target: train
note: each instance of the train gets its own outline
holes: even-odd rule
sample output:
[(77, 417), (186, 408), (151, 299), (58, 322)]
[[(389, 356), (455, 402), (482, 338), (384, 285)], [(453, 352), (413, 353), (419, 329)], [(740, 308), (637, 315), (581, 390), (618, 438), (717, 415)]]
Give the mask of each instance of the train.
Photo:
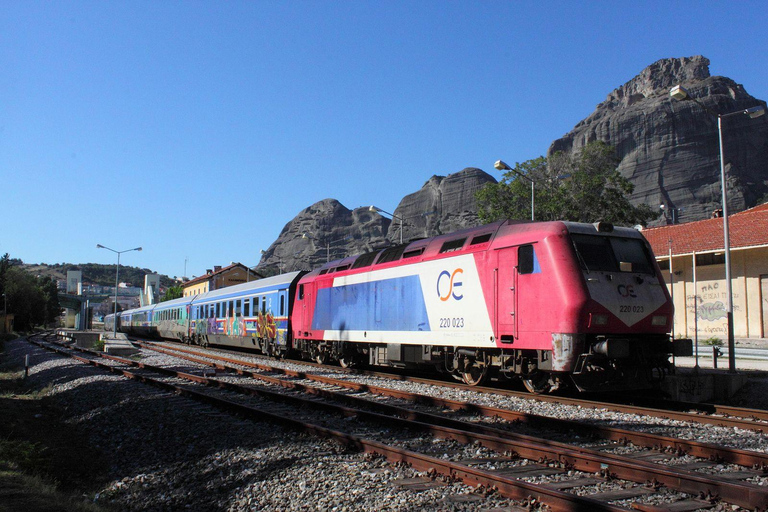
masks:
[(348, 367), (364, 365), (435, 369), (474, 387), (490, 378), (520, 380), (531, 393), (549, 393), (572, 386), (581, 392), (651, 388), (673, 368), (669, 357), (691, 355), (691, 341), (672, 338), (673, 304), (650, 246), (639, 231), (602, 222), (593, 224), (558, 221), (540, 222), (507, 220), (437, 236), (416, 240), (333, 261), (311, 271), (292, 272), (106, 316), (104, 328), (132, 335), (177, 340), (185, 343), (248, 348), (276, 357), (291, 356)]

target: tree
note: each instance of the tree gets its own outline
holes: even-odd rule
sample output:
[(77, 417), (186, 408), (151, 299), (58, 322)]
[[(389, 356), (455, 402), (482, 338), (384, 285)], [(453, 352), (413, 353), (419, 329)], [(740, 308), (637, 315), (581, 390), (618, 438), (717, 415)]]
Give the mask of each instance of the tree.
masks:
[(8, 312), (14, 315), (14, 327), (20, 331), (27, 331), (36, 326), (51, 324), (62, 311), (58, 299), (58, 289), (55, 281), (48, 277), (37, 277), (25, 271), (20, 266), (14, 266), (7, 253), (0, 261), (0, 278), (3, 284), (3, 291), (6, 295), (8, 307)]
[(160, 300), (160, 302), (163, 302), (183, 297), (183, 289), (181, 285), (176, 285), (168, 288), (164, 296)]
[(521, 163), (517, 163), (513, 171), (506, 172), (499, 183), (487, 185), (477, 193), (480, 217), (485, 223), (508, 218), (515, 219), (530, 218), (531, 193), (530, 182), (519, 178), (520, 173), (535, 182), (535, 220), (540, 221), (562, 220), (591, 223), (598, 221), (608, 221), (618, 225), (644, 225), (660, 215), (645, 203), (634, 207), (627, 198), (634, 189), (633, 184), (621, 175), (617, 168), (618, 162), (614, 148), (600, 141), (588, 144), (573, 156), (557, 152), (549, 158), (541, 157)]

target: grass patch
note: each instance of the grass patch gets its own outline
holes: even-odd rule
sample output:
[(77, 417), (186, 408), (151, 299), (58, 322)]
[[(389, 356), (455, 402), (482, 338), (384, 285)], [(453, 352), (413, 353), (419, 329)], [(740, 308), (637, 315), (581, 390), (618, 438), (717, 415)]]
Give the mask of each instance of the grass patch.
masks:
[(87, 438), (75, 428), (61, 421), (61, 413), (48, 396), (49, 388), (38, 390), (29, 388), (23, 378), (23, 368), (12, 366), (3, 351), (0, 355), (0, 512), (13, 511), (47, 512), (52, 511), (81, 511), (96, 512), (110, 509), (89, 502), (82, 496), (95, 494), (104, 484), (107, 465), (103, 457), (89, 446)]

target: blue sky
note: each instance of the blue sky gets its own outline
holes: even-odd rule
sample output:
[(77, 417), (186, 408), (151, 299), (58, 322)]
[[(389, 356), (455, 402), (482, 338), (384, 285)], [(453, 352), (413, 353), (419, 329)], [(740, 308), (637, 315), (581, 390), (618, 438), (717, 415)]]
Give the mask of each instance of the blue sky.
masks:
[(658, 59), (702, 54), (711, 60), (711, 74), (731, 77), (758, 99), (768, 99), (768, 67), (763, 60), (768, 48), (768, 10), (763, 2), (669, 2), (364, 1), (94, 2), (0, 0), (0, 193), (3, 215), (0, 251), (30, 263), (115, 263), (115, 254), (96, 248), (97, 243), (119, 250), (143, 245), (144, 251), (125, 254), (120, 262), (175, 276), (194, 275), (235, 260), (252, 266), (299, 210), (325, 198), (335, 198), (350, 209), (371, 204), (392, 212), (402, 197), (419, 189), (433, 174), (446, 175), (472, 165), (499, 177), (491, 164), (499, 158), (511, 163), (543, 155), (551, 142), (569, 131), (612, 91)]

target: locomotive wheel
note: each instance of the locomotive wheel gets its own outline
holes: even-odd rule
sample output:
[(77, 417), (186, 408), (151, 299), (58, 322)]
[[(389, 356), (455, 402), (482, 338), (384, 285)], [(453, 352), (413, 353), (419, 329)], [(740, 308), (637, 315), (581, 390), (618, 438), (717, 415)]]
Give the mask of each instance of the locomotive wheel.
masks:
[(539, 371), (536, 371), (527, 378), (523, 378), (523, 384), (528, 391), (533, 394), (544, 394), (549, 392), (553, 386), (548, 373)]
[(469, 386), (476, 386), (484, 382), (488, 374), (488, 370), (489, 366), (487, 358), (483, 357), (483, 360), (465, 359), (464, 368), (461, 374), (461, 380)]
[(329, 359), (329, 352), (325, 347), (315, 346), (313, 350), (313, 359), (319, 364), (324, 365), (328, 363)]
[(353, 356), (343, 356), (338, 359), (339, 365), (343, 368), (351, 368), (357, 365), (355, 360)]

